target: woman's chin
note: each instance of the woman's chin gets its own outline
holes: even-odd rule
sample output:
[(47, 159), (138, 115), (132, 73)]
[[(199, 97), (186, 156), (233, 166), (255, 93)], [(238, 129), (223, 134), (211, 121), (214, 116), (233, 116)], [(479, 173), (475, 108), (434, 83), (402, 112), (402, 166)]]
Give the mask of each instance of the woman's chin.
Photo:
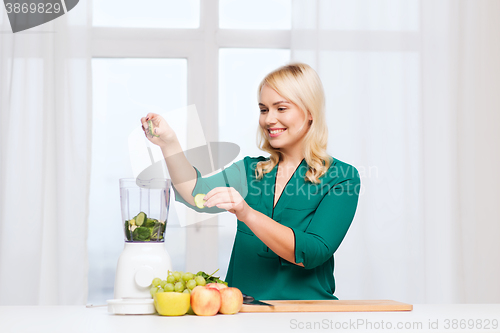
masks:
[(283, 147), (283, 144), (278, 143), (274, 143), (271, 141), (270, 143), (271, 147), (275, 149), (279, 149)]

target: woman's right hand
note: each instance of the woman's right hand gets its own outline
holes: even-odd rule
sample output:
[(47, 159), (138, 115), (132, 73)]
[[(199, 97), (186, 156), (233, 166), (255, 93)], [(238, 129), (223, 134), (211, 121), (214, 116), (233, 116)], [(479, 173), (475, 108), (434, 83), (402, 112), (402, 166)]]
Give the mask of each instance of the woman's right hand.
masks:
[[(175, 133), (165, 120), (164, 118), (157, 114), (153, 113), (148, 113), (145, 117), (141, 118), (142, 127), (146, 136), (150, 142), (157, 145), (161, 147), (162, 146), (169, 143), (169, 141), (175, 138)], [(152, 122), (154, 134), (155, 135), (151, 135), (149, 128), (149, 123), (150, 119)]]

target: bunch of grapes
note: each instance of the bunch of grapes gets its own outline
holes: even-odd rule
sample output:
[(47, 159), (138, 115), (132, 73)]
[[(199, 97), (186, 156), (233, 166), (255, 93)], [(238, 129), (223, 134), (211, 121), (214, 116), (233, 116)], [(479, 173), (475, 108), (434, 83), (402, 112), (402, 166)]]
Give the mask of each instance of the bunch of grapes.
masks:
[(150, 291), (152, 298), (158, 292), (168, 292), (189, 293), (197, 286), (202, 286), (206, 285), (206, 281), (204, 277), (200, 275), (195, 275), (189, 272), (176, 271), (172, 272), (169, 271), (166, 280), (162, 280), (159, 278), (154, 278), (151, 285)]

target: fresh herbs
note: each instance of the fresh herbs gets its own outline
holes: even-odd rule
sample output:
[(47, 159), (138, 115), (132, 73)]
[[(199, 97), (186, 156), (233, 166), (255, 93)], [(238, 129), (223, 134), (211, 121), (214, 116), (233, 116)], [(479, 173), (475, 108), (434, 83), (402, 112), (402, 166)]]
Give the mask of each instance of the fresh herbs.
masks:
[(200, 271), (195, 275), (197, 276), (201, 276), (205, 279), (207, 284), (212, 283), (218, 283), (225, 284), (227, 287), (228, 283), (222, 280), (218, 277), (212, 276), (220, 270), (218, 268), (216, 271), (209, 275), (206, 273), (202, 271)]

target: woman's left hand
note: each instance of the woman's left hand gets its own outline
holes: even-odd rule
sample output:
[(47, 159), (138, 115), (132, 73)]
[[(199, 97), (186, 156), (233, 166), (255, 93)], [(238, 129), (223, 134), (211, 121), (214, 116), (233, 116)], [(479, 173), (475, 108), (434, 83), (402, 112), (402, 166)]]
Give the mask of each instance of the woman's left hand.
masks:
[(215, 206), (219, 208), (224, 209), (236, 215), (237, 219), (244, 222), (252, 209), (246, 202), (242, 197), (239, 192), (232, 187), (217, 187), (209, 191), (206, 195), (206, 200), (205, 207), (211, 207)]

